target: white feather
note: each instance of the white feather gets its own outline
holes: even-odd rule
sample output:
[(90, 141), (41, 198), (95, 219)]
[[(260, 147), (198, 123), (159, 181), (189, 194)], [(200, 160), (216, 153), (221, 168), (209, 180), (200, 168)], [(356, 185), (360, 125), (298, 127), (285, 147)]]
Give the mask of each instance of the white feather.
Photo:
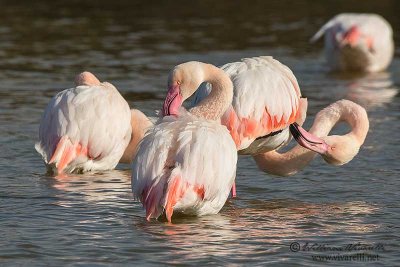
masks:
[(132, 174), (132, 189), (135, 197), (144, 201), (143, 196), (150, 187), (159, 186), (156, 203), (156, 212), (150, 216), (157, 218), (165, 207), (166, 191), (167, 184), (176, 176), (180, 176), (184, 182), (191, 186), (198, 186), (204, 188), (204, 200), (192, 191), (188, 189), (175, 206), (174, 211), (197, 215), (214, 214), (218, 212), (225, 203), (235, 178), (237, 157), (235, 145), (226, 128), (217, 122), (198, 118), (185, 111), (178, 117), (167, 116), (161, 119), (155, 127), (148, 131), (140, 143), (137, 155), (133, 161)]
[[(83, 171), (112, 169), (116, 166), (130, 140), (131, 131), (130, 120), (131, 115), (128, 103), (124, 99), (113, 85), (105, 83), (95, 86), (80, 86), (64, 90), (51, 99), (45, 110), (40, 124), (39, 133), (39, 141), (35, 146), (36, 150), (41, 154), (45, 163), (48, 164), (56, 148), (58, 143), (62, 137), (67, 137), (71, 144), (79, 144), (88, 149), (88, 157), (79, 157), (70, 162), (65, 170), (67, 172), (71, 172), (75, 170)], [(53, 163), (51, 167), (55, 167)]]

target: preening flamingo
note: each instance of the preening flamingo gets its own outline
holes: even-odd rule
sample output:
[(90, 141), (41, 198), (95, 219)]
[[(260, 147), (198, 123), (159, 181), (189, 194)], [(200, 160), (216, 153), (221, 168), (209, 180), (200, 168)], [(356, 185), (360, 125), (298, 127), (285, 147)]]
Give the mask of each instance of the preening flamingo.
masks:
[(379, 15), (375, 14), (367, 14), (343, 13), (336, 16), (330, 20), (311, 38), (310, 42), (315, 42), (323, 35), (325, 35), (325, 54), (328, 65), (332, 70), (349, 71), (377, 72), (386, 68), (390, 63), (392, 59), (394, 51), (394, 43), (392, 35), (392, 29), (389, 23)]
[(59, 174), (76, 171), (82, 172), (93, 170), (102, 170), (113, 169), (118, 163), (131, 139), (131, 112), (128, 104), (113, 85), (107, 82), (102, 83), (92, 74), (84, 71), (75, 78), (76, 87), (64, 90), (53, 97), (46, 108), (40, 124), (39, 133), (39, 141), (35, 146), (36, 150), (42, 155), (44, 161), (48, 168)]
[[(145, 135), (140, 144), (132, 166), (132, 189), (135, 197), (141, 201), (146, 210), (146, 219), (157, 218), (165, 212), (166, 218), (170, 223), (173, 213), (178, 212), (186, 214), (198, 215), (215, 214), (222, 208), (226, 201), (234, 181), (236, 172), (237, 154), (236, 147), (226, 127), (220, 124), (219, 120), (231, 103), (233, 92), (232, 83), (227, 75), (220, 69), (212, 65), (199, 62), (187, 62), (175, 67), (169, 76), (168, 85), (168, 92), (163, 107), (163, 118)], [(181, 108), (182, 102), (194, 93), (203, 81), (210, 82), (214, 86), (209, 96), (188, 112)]]
[[(243, 59), (239, 62), (228, 63), (220, 67), (232, 80), (234, 88), (234, 94), (232, 103), (221, 119), (221, 123), (228, 128), (240, 154), (249, 154), (253, 155), (273, 150), (287, 144), (290, 139), (289, 125), (295, 122), (302, 124), (305, 119), (307, 107), (307, 100), (301, 97), (300, 89), (296, 78), (288, 67), (271, 57), (265, 56), (260, 57), (248, 58)], [(196, 94), (193, 103), (194, 107), (203, 100), (209, 93), (212, 88), (212, 84), (203, 84)]]
[[(357, 154), (361, 145), (363, 144), (369, 129), (369, 122), (367, 114), (364, 108), (354, 102), (347, 100), (341, 100), (332, 104), (318, 113), (311, 128), (309, 133), (299, 126), (295, 124), (291, 125), (291, 130), (295, 139), (300, 143), (289, 151), (282, 154), (276, 151), (272, 151), (254, 156), (259, 168), (269, 173), (282, 176), (292, 175), (305, 167), (314, 157), (318, 153), (322, 156), (327, 163), (334, 165), (342, 165), (353, 159)], [(351, 128), (350, 132), (342, 136), (338, 135), (328, 136), (329, 133), (336, 124), (342, 121), (348, 123)]]

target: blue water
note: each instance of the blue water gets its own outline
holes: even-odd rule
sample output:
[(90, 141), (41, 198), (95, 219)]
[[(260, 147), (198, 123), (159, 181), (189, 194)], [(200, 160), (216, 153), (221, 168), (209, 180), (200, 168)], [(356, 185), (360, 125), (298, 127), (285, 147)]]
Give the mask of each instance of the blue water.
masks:
[[(159, 4), (124, 1), (96, 1), (22, 2), (3, 1), (0, 15), (0, 265), (15, 266), (60, 265), (83, 266), (186, 264), (198, 266), (207, 264), (220, 265), (277, 265), (281, 266), (360, 265), (394, 266), (399, 264), (400, 179), (399, 155), (400, 149), (400, 103), (399, 99), (400, 75), (399, 44), (393, 62), (386, 72), (367, 76), (327, 73), (321, 52), (322, 44), (311, 45), (306, 42), (322, 23), (337, 13), (345, 11), (362, 11), (377, 12), (385, 16), (394, 27), (396, 41), (400, 35), (397, 1), (357, 1), (350, 5), (347, 1), (297, 1), (289, 4), (285, 1), (226, 2), (202, 1), (190, 3), (185, 1)], [(176, 64), (190, 60), (199, 60), (219, 65), (248, 56), (271, 55), (292, 68), (309, 103), (306, 126), (310, 127), (316, 113), (322, 108), (339, 99), (348, 98), (366, 107), (370, 121), (370, 132), (357, 157), (347, 165), (340, 167), (329, 166), (320, 158), (316, 158), (306, 169), (291, 177), (276, 177), (259, 171), (251, 157), (239, 157), (237, 174), (238, 198), (229, 200), (220, 213), (212, 216), (176, 218), (173, 224), (155, 221), (147, 222), (141, 204), (132, 200), (129, 165), (120, 165), (117, 170), (94, 174), (74, 175), (62, 178), (49, 177), (39, 156), (34, 149), (40, 117), (46, 104), (56, 92), (73, 86), (73, 75), (85, 69), (117, 86), (132, 106), (150, 115), (160, 108), (165, 92), (168, 72)], [(378, 260), (369, 262), (337, 260), (322, 263), (312, 256), (346, 255), (358, 252), (379, 256)], [(336, 252), (331, 250), (359, 243), (376, 247), (370, 250)], [(299, 242), (300, 251), (292, 252), (290, 244)], [(347, 127), (340, 125), (334, 132), (343, 134)]]

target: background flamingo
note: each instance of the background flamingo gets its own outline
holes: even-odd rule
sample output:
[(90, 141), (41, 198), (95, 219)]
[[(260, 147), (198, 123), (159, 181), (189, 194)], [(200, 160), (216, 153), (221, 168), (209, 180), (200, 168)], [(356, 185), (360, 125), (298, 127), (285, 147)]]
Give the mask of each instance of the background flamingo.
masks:
[(332, 70), (376, 72), (385, 69), (390, 63), (392, 59), (394, 51), (394, 44), (392, 34), (392, 29), (389, 23), (383, 18), (376, 14), (366, 14), (344, 13), (336, 16), (330, 20), (311, 38), (311, 42), (316, 42), (323, 34), (325, 37), (325, 55), (329, 66)]
[(105, 82), (101, 83), (94, 75), (88, 72), (84, 72), (76, 77), (76, 87), (65, 90), (54, 96), (46, 108), (40, 124), (39, 133), (39, 141), (35, 146), (36, 150), (41, 154), (46, 165), (54, 172), (59, 174), (65, 172), (99, 170), (111, 169), (115, 167), (122, 156), (131, 138), (131, 112), (128, 104), (112, 84)]
[[(311, 128), (309, 133), (297, 125), (291, 126), (291, 130), (295, 138), (300, 144), (289, 151), (281, 154), (276, 151), (272, 151), (254, 156), (259, 168), (269, 173), (282, 176), (292, 175), (305, 167), (314, 157), (318, 153), (323, 157), (326, 162), (333, 165), (342, 165), (353, 159), (358, 152), (361, 145), (363, 144), (369, 129), (369, 122), (367, 114), (364, 108), (354, 102), (347, 100), (341, 100), (332, 104), (318, 113)], [(351, 128), (350, 132), (342, 136), (339, 135), (327, 136), (333, 127), (341, 121), (348, 123)]]
[[(155, 126), (143, 139), (139, 146), (138, 152), (134, 160), (132, 170), (132, 189), (136, 198), (140, 199), (146, 210), (146, 219), (157, 218), (165, 211), (166, 218), (170, 223), (173, 212), (181, 212), (187, 214), (201, 215), (218, 213), (225, 203), (235, 178), (237, 157), (236, 147), (225, 126), (220, 125), (219, 120), (232, 101), (232, 83), (227, 75), (221, 70), (212, 65), (196, 62), (188, 62), (175, 67), (170, 75), (168, 83), (168, 93), (163, 108), (163, 113), (166, 117), (162, 118)], [(211, 93), (199, 105), (187, 112), (181, 108), (182, 102), (195, 92), (203, 81), (210, 82), (213, 86)]]

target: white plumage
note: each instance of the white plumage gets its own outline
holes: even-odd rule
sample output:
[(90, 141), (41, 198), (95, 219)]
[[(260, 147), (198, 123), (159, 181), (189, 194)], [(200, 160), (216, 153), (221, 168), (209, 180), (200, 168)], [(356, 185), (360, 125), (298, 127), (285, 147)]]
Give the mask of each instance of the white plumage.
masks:
[(325, 37), (325, 55), (329, 66), (332, 70), (376, 72), (385, 69), (390, 63), (392, 59), (394, 51), (394, 44), (392, 34), (392, 29), (389, 23), (382, 17), (376, 14), (367, 14), (343, 13), (336, 16), (330, 20), (311, 38), (311, 42), (314, 42), (324, 35)]
[[(275, 149), (286, 143), (290, 140), (290, 135), (287, 127), (292, 123), (298, 119), (305, 116), (306, 108), (307, 103), (305, 99), (300, 100), (301, 94), (300, 89), (296, 78), (289, 68), (271, 57), (267, 56), (248, 58), (243, 59), (239, 62), (229, 63), (219, 67), (226, 72), (232, 81), (234, 86), (234, 93), (232, 105), (225, 113), (220, 122), (227, 126), (238, 148), (242, 154), (255, 154)], [(197, 105), (202, 99), (206, 97), (211, 90), (211, 84), (203, 84), (196, 93), (193, 103), (193, 105)], [(273, 133), (282, 130), (282, 132), (270, 137), (265, 136)]]
[(182, 110), (178, 117), (169, 116), (165, 117), (149, 131), (140, 143), (137, 155), (133, 162), (132, 173), (132, 189), (136, 198), (140, 199), (146, 209), (146, 215), (147, 219), (159, 217), (165, 211), (168, 220), (171, 221), (172, 212), (196, 215), (216, 214), (224, 205), (235, 179), (237, 156), (235, 145), (226, 128), (217, 122), (200, 118)]
[(40, 124), (39, 135), (39, 141), (35, 146), (36, 150), (41, 154), (46, 165), (57, 173), (78, 171), (101, 170), (111, 169), (116, 166), (129, 142), (131, 135), (131, 128), (130, 124), (131, 114), (128, 104), (112, 84), (106, 82), (96, 85), (82, 85), (62, 91), (52, 98), (45, 111)]
[[(165, 117), (159, 120), (142, 140), (133, 163), (132, 176), (132, 190), (136, 199), (140, 200), (146, 210), (146, 219), (157, 218), (164, 213), (170, 223), (173, 213), (180, 213), (199, 216), (209, 214), (216, 214), (223, 206), (234, 183), (236, 171), (237, 157), (236, 147), (226, 127), (220, 124), (219, 120), (232, 100), (233, 92), (233, 85), (226, 73), (213, 65), (194, 61), (179, 64), (171, 71), (168, 81), (168, 91), (163, 106), (162, 112)], [(210, 82), (213, 86), (212, 93), (194, 109), (189, 112), (182, 108), (182, 103), (195, 92), (203, 81)]]

